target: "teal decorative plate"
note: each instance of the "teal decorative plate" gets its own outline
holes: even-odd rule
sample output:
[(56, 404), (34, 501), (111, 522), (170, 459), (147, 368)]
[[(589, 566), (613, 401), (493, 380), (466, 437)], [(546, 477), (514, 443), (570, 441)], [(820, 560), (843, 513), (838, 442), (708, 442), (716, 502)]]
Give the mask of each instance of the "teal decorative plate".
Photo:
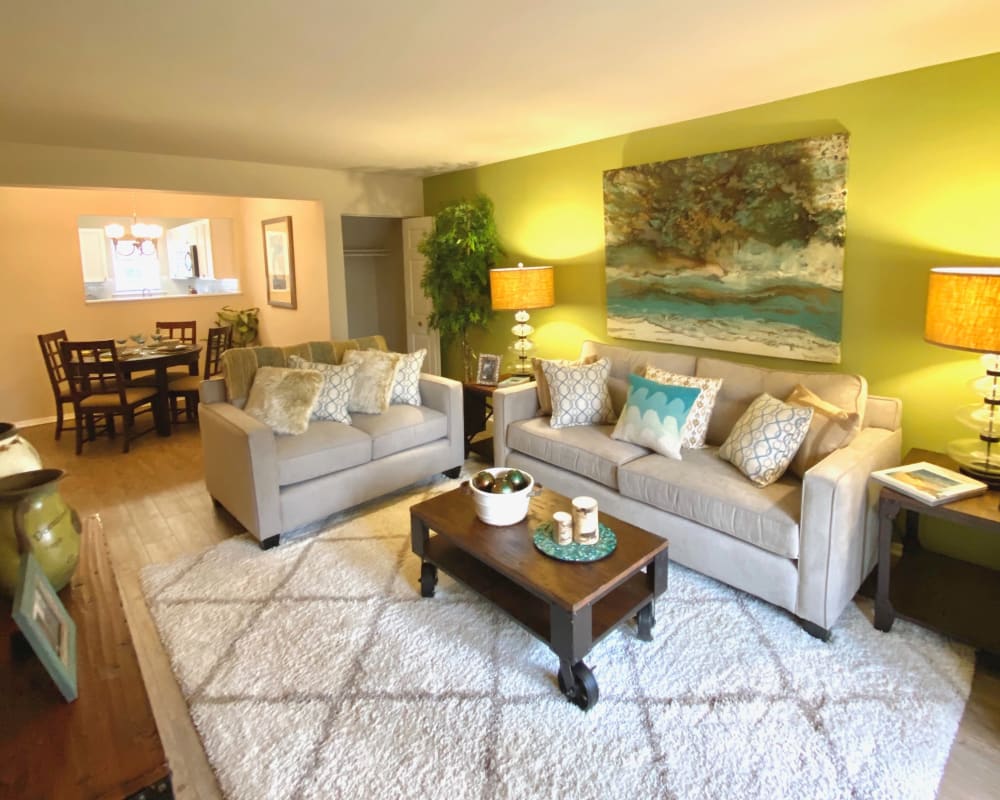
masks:
[(582, 545), (575, 542), (567, 545), (557, 545), (552, 537), (553, 521), (546, 521), (537, 527), (534, 533), (533, 539), (535, 547), (543, 553), (555, 559), (571, 562), (591, 562), (603, 559), (611, 554), (617, 548), (617, 539), (613, 531), (599, 521), (599, 537), (597, 543), (590, 545)]

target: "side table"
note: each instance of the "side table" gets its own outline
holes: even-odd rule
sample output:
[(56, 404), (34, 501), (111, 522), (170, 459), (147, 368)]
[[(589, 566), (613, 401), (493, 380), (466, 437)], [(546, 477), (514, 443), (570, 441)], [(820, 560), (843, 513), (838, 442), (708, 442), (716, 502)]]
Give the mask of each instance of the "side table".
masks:
[(81, 798), (160, 800), (173, 797), (169, 766), (159, 737), (121, 601), (102, 526), (97, 516), (84, 520), (79, 563), (69, 585), (59, 595), (77, 627), (77, 667), (79, 699), (66, 703), (10, 618), (10, 600), (0, 601), (0, 630), (4, 640), (0, 650), (0, 683), (3, 687), (3, 723), (0, 727), (0, 798)]
[[(1000, 606), (1000, 572), (929, 551), (920, 546), (917, 536), (920, 516), (933, 517), (1000, 535), (1000, 492), (994, 490), (938, 506), (930, 506), (888, 487), (881, 487), (878, 502), (878, 558), (874, 624), (877, 629), (889, 632), (897, 615), (934, 629), (972, 645), (994, 656), (1000, 655), (1000, 621), (995, 612)], [(951, 469), (959, 466), (944, 454), (913, 448), (905, 456), (903, 464), (926, 461)], [(901, 511), (905, 511), (905, 531), (902, 556), (893, 564), (891, 547), (894, 521)]]
[[(500, 387), (495, 385), (463, 382), (463, 401), (464, 423), (465, 452), (466, 458), (472, 451), (492, 465), (494, 458), (492, 437), (484, 438), (473, 442), (472, 439), (479, 433), (485, 430), (488, 421), (493, 415), (492, 401), (493, 393)], [(507, 379), (510, 375), (502, 375), (500, 380)]]

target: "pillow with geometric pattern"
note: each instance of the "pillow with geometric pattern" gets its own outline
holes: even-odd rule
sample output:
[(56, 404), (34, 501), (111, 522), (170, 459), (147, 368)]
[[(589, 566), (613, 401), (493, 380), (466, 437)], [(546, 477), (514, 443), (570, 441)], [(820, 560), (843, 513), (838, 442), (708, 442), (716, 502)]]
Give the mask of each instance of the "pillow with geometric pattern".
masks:
[(401, 354), (390, 401), (391, 404), (405, 404), (417, 406), (421, 406), (421, 397), (419, 387), (420, 373), (427, 352), (426, 348), (422, 348), (411, 354)]
[(778, 480), (787, 469), (808, 432), (814, 409), (789, 405), (765, 393), (755, 399), (736, 423), (718, 451), (719, 457), (733, 464), (756, 485), (764, 487)]
[(613, 411), (607, 385), (611, 362), (606, 358), (602, 358), (591, 364), (581, 365), (562, 364), (543, 360), (542, 368), (550, 389), (552, 404), (551, 428), (557, 428), (609, 423), (613, 420)]
[(323, 382), (315, 405), (312, 410), (311, 419), (342, 422), (350, 425), (352, 421), (348, 411), (348, 404), (359, 365), (353, 363), (337, 365), (309, 361), (295, 354), (288, 357), (291, 368), (316, 370), (322, 376)]
[(722, 378), (708, 378), (683, 375), (664, 370), (648, 364), (645, 369), (645, 377), (658, 383), (686, 387), (695, 387), (701, 390), (688, 416), (683, 428), (681, 446), (685, 448), (696, 449), (704, 447), (712, 410), (723, 382)]

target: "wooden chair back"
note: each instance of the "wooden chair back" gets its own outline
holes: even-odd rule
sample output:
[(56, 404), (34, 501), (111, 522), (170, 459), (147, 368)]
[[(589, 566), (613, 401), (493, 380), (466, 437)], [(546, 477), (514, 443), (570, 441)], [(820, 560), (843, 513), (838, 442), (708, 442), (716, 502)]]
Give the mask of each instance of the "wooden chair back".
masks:
[(123, 406), (127, 405), (126, 385), (114, 340), (102, 340), (78, 341), (64, 340), (59, 343), (62, 360), (74, 404), (78, 404), (86, 398), (95, 394), (117, 395), (119, 404)]
[(157, 321), (154, 326), (168, 339), (176, 339), (184, 343), (193, 345), (197, 343), (197, 326), (196, 321)]
[(232, 346), (233, 330), (231, 326), (210, 327), (208, 334), (204, 375), (205, 380), (221, 373), (222, 369), (221, 360), (222, 354)]
[(69, 339), (65, 330), (38, 335), (37, 337), (42, 353), (49, 379), (57, 402), (61, 399), (68, 398), (70, 392), (60, 349), (60, 342)]

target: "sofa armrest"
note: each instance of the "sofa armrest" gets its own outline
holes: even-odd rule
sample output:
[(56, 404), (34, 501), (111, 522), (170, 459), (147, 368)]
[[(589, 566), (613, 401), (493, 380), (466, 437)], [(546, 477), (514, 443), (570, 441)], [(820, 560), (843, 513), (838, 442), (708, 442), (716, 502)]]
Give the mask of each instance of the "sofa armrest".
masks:
[(262, 541), (282, 532), (280, 513), (278, 467), (274, 433), (269, 427), (227, 402), (209, 402), (199, 407), (199, 426), (202, 438), (205, 480), (209, 494), (220, 503), (255, 536)]
[(453, 450), (454, 466), (459, 466), (463, 463), (465, 454), (464, 431), (464, 421), (462, 384), (456, 380), (430, 374), (421, 373), (419, 385), (422, 405), (441, 412), (447, 417), (449, 449)]
[(898, 465), (901, 460), (901, 430), (864, 428), (849, 445), (830, 454), (806, 473), (803, 482), (800, 529), (797, 615), (827, 629), (832, 626), (874, 565), (877, 551), (876, 492), (869, 489), (869, 477), (872, 471)]
[(509, 451), (506, 441), (507, 427), (513, 422), (536, 417), (540, 411), (535, 382), (495, 390), (492, 397), (494, 424), (494, 460), (496, 466), (506, 466), (506, 461)]
[(199, 399), (201, 404), (206, 404), (217, 403), (226, 401), (226, 392), (224, 379), (221, 377), (214, 377), (200, 382)]

